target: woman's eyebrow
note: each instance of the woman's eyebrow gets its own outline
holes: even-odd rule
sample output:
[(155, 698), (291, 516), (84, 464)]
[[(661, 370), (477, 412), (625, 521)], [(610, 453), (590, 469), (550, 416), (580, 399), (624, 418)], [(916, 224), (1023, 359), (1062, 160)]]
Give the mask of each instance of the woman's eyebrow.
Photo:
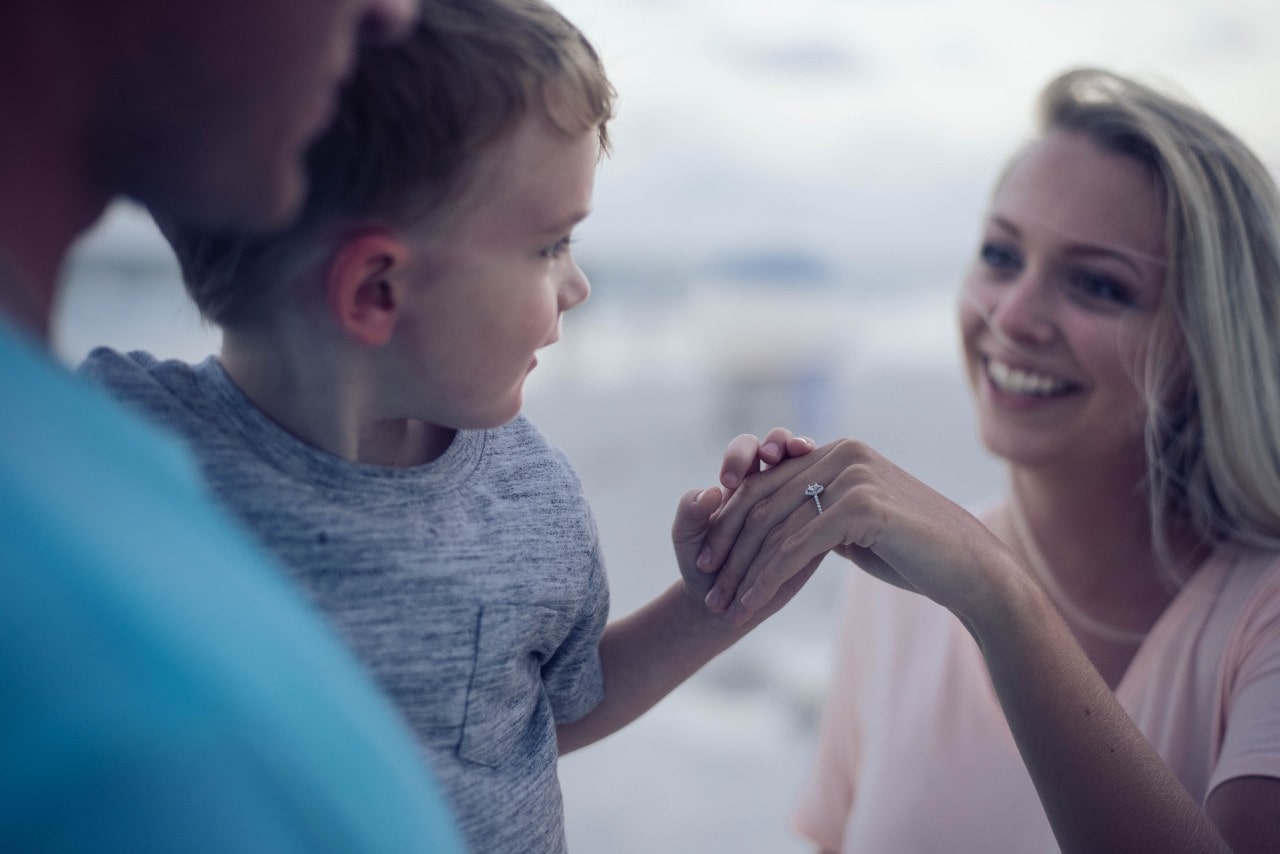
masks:
[[(1100, 256), (1114, 259), (1131, 267), (1137, 274), (1141, 275), (1140, 261), (1165, 268), (1169, 265), (1166, 258), (1120, 245), (1100, 243), (1092, 240), (1079, 240), (1042, 220), (1042, 224), (1068, 239), (1067, 253), (1076, 256)], [(1008, 232), (1015, 238), (1021, 237), (1022, 233), (1018, 226), (1008, 219), (998, 214), (993, 214), (988, 217), (989, 222)]]

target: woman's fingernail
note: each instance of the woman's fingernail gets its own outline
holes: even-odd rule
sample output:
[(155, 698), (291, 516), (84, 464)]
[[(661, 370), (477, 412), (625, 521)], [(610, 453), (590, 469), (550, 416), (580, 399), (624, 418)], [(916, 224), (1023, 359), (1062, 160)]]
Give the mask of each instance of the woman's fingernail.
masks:
[(731, 472), (727, 472), (722, 477), (722, 484), (731, 489), (736, 487), (738, 483), (738, 478), (736, 474)]
[(696, 565), (701, 569), (706, 569), (710, 566), (711, 558), (711, 551), (708, 546), (704, 546), (700, 552), (696, 559)]
[(721, 608), (722, 604), (722, 595), (718, 589), (714, 588), (705, 597), (705, 603), (710, 610), (718, 612)]
[(775, 456), (780, 454), (780, 448), (778, 444), (774, 442), (768, 442), (762, 448), (762, 453), (769, 456)]

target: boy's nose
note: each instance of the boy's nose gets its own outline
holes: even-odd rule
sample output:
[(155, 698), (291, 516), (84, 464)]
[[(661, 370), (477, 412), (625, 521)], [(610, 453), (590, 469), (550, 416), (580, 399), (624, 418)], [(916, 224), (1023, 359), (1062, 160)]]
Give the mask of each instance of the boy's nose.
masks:
[(591, 289), (589, 281), (584, 273), (576, 263), (571, 263), (565, 279), (561, 284), (560, 293), (561, 311), (567, 311), (585, 301), (589, 297)]

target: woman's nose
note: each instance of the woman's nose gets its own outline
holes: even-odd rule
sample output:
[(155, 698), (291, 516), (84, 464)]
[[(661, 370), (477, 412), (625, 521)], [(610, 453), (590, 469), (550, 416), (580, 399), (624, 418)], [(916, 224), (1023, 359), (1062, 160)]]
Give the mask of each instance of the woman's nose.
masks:
[(994, 289), (988, 315), (988, 324), (998, 336), (1017, 343), (1046, 344), (1054, 336), (1053, 295), (1044, 275), (1029, 266), (1019, 273), (1018, 277)]

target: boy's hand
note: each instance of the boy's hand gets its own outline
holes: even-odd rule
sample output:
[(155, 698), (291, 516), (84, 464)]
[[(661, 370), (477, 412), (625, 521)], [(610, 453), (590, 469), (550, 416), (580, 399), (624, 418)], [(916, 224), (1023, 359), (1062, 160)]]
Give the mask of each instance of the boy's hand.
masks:
[(816, 443), (811, 438), (793, 436), (787, 428), (774, 427), (762, 441), (752, 434), (742, 434), (731, 440), (723, 457), (720, 476), (721, 485), (732, 492), (749, 476), (758, 472), (763, 468), (774, 465), (787, 458), (804, 456), (816, 448)]
[(724, 502), (746, 479), (787, 458), (806, 455), (816, 447), (816, 442), (806, 437), (796, 437), (786, 428), (774, 427), (762, 441), (752, 434), (740, 434), (729, 443), (722, 461), (720, 480), (726, 490), (715, 487), (687, 492), (680, 500), (672, 529), (673, 546), (682, 577), (690, 594), (702, 601), (711, 589), (715, 579), (710, 568), (699, 570), (699, 561), (706, 565), (707, 554), (704, 545), (705, 537)]
[(684, 494), (680, 500), (672, 529), (672, 540), (676, 558), (686, 589), (691, 596), (701, 601), (712, 588), (716, 576), (698, 570), (696, 561), (704, 546), (704, 541), (717, 512), (723, 504), (724, 495), (719, 487), (711, 487), (701, 490), (692, 490)]

